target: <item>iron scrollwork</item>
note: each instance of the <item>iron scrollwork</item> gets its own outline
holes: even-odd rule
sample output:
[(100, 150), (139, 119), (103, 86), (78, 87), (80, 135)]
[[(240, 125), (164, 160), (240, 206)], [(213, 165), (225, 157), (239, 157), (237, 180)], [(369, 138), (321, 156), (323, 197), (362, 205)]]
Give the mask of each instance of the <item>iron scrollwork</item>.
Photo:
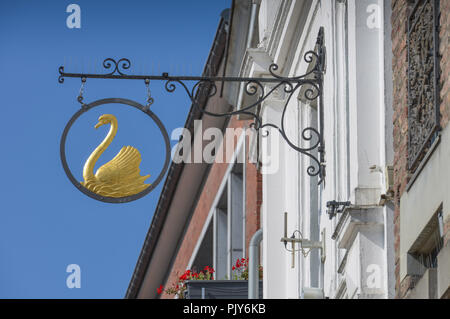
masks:
[(411, 172), (415, 171), (427, 152), (437, 133), (440, 128), (439, 119), (439, 69), (438, 50), (439, 46), (438, 42), (439, 0), (418, 0), (413, 7), (408, 19), (408, 135), (408, 168)]
[[(302, 58), (310, 66), (305, 74), (292, 77), (284, 77), (276, 73), (279, 67), (274, 63), (270, 65), (268, 71), (271, 77), (257, 78), (244, 77), (170, 76), (167, 72), (160, 75), (128, 75), (123, 72), (131, 67), (131, 62), (127, 59), (116, 60), (109, 58), (103, 61), (104, 68), (113, 71), (105, 74), (92, 74), (64, 73), (64, 67), (59, 67), (59, 82), (63, 83), (65, 77), (117, 79), (138, 79), (147, 81), (154, 80), (160, 80), (165, 81), (165, 90), (170, 93), (175, 91), (178, 86), (184, 89), (192, 103), (198, 110), (209, 116), (222, 117), (228, 117), (240, 114), (248, 115), (254, 119), (252, 126), (259, 134), (263, 128), (273, 128), (277, 130), (289, 146), (298, 152), (311, 158), (312, 163), (307, 169), (307, 173), (312, 177), (319, 176), (319, 184), (325, 176), (324, 163), (323, 118), (323, 102), (322, 97), (325, 54), (323, 43), (324, 30), (320, 28), (315, 50), (307, 51)], [(294, 143), (287, 135), (285, 125), (287, 107), (295, 92), (302, 92), (306, 101), (317, 101), (319, 113), (319, 123), (318, 128), (312, 127), (306, 127), (301, 131), (300, 139), (310, 144), (306, 147)], [(257, 98), (252, 103), (233, 111), (218, 113), (211, 112), (200, 107), (198, 102), (200, 96), (213, 97), (219, 91), (216, 83), (237, 82), (243, 83), (244, 93), (249, 96)], [(272, 123), (262, 123), (261, 115), (255, 110), (260, 105), (277, 90), (281, 90), (287, 95), (281, 117), (281, 123), (280, 127)], [(273, 84), (270, 88), (266, 89), (265, 84)], [(319, 155), (319, 159), (315, 154), (316, 150)], [(187, 83), (195, 83), (190, 87)], [(306, 89), (300, 91), (301, 87)], [(265, 131), (264, 136), (269, 132)]]

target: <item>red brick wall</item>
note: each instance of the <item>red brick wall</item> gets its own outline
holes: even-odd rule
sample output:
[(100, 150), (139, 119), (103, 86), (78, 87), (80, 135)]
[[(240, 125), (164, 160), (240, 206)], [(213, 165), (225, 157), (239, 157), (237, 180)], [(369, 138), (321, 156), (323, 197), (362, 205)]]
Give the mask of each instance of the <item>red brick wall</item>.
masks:
[(400, 198), (406, 187), (408, 175), (407, 166), (407, 129), (408, 125), (407, 116), (407, 83), (405, 80), (407, 77), (407, 51), (405, 27), (407, 16), (407, 5), (405, 0), (392, 0), (392, 14), (391, 18), (392, 26), (392, 39), (393, 59), (392, 63), (393, 73), (393, 105), (394, 113), (393, 117), (394, 165), (394, 176), (395, 208), (394, 213), (395, 259), (396, 295), (398, 296), (400, 288), (399, 271), (400, 267), (399, 263), (400, 233)]
[(247, 164), (247, 179), (246, 192), (247, 196), (246, 201), (246, 247), (248, 248), (251, 238), (256, 231), (260, 228), (260, 216), (262, 200), (262, 176), (260, 172), (256, 170), (256, 166), (252, 164)]
[(450, 63), (449, 48), (450, 26), (450, 0), (440, 0), (440, 9), (441, 13), (440, 24), (440, 31), (439, 35), (440, 39), (440, 45), (439, 52), (441, 56), (440, 67), (441, 65), (441, 75), (440, 79), (441, 89), (440, 93), (441, 99), (441, 104), (440, 108), (441, 114), (441, 126), (444, 127), (446, 126), (449, 120), (450, 110)]
[[(408, 112), (407, 103), (407, 37), (406, 24), (409, 9), (408, 6), (413, 1), (401, 0), (392, 0), (392, 14), (391, 18), (392, 28), (392, 35), (393, 59), (392, 63), (393, 71), (393, 105), (394, 113), (393, 117), (394, 129), (393, 133), (394, 139), (394, 180), (395, 202), (394, 226), (395, 244), (395, 263), (396, 285), (396, 298), (403, 298), (413, 283), (413, 278), (407, 277), (400, 283), (399, 272), (400, 267), (399, 263), (400, 231), (400, 199), (406, 188), (409, 178), (407, 166)], [(442, 57), (440, 64), (441, 69), (440, 88), (441, 103), (440, 108), (442, 129), (446, 126), (448, 122), (450, 111), (449, 83), (450, 67), (448, 52), (448, 47), (450, 32), (450, 0), (440, 0), (440, 7), (441, 14), (440, 23), (440, 45), (439, 52)]]
[[(440, 83), (440, 91), (441, 103), (440, 107), (441, 117), (441, 126), (444, 127), (448, 124), (450, 115), (450, 58), (449, 54), (450, 34), (450, 0), (440, 0), (440, 9), (441, 13), (439, 38), (440, 36), (440, 44), (439, 53), (441, 57), (440, 66), (441, 70)], [(444, 246), (450, 243), (450, 216), (444, 222)]]
[(448, 245), (450, 242), (450, 215), (444, 222), (444, 236), (443, 245), (444, 247)]
[[(168, 288), (177, 281), (179, 276), (185, 271), (187, 267), (204, 225), (229, 164), (230, 163), (213, 163), (206, 182), (190, 222), (177, 255), (174, 262), (168, 279), (164, 286)], [(246, 179), (247, 183), (246, 188), (246, 233), (247, 247), (251, 237), (259, 227), (260, 223), (260, 216), (261, 194), (258, 190), (262, 189), (262, 179), (254, 164), (250, 163), (246, 163)], [(242, 128), (245, 124), (249, 125), (250, 122), (238, 120), (236, 117), (232, 117), (228, 126), (230, 128)], [(173, 295), (168, 295), (163, 293), (160, 298), (173, 298)], [(226, 134), (223, 141), (222, 148), (226, 146)], [(239, 137), (235, 136), (235, 141), (234, 145), (237, 145), (237, 141)]]

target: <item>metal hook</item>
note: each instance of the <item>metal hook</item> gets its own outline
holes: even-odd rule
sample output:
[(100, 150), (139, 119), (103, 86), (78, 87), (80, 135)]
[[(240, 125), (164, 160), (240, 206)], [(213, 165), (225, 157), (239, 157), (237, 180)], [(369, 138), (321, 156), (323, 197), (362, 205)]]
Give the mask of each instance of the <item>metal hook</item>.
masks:
[(151, 80), (147, 78), (145, 79), (145, 83), (147, 90), (147, 104), (145, 106), (145, 111), (148, 111), (151, 105), (153, 104), (154, 100), (151, 96), (151, 93), (149, 85), (150, 81)]
[(86, 81), (86, 77), (82, 77), (81, 80), (82, 83), (80, 89), (79, 94), (77, 98), (78, 102), (82, 104), (82, 108), (83, 107), (86, 105), (83, 102), (83, 97), (84, 89)]

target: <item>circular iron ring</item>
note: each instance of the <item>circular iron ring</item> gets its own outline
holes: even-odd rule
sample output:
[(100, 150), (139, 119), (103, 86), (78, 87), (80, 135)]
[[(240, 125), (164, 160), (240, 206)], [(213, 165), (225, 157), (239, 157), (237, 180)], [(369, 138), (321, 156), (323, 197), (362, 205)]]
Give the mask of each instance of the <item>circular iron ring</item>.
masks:
[[(170, 161), (170, 140), (167, 132), (164, 126), (160, 120), (151, 110), (136, 102), (131, 100), (120, 98), (108, 98), (104, 99), (100, 99), (88, 104), (83, 104), (82, 108), (74, 114), (66, 125), (61, 138), (60, 145), (60, 156), (65, 173), (74, 186), (87, 196), (100, 201), (110, 203), (124, 203), (136, 200), (146, 195), (156, 188), (163, 178), (168, 168)], [(155, 122), (163, 136), (166, 150), (165, 162), (162, 170), (154, 182), (144, 190), (134, 195), (122, 197), (108, 197), (99, 195), (89, 190), (83, 186), (81, 184), (73, 175), (68, 166), (65, 153), (65, 149), (66, 139), (69, 131), (74, 122), (83, 114), (95, 107), (106, 104), (111, 104), (114, 103), (122, 104), (134, 107), (145, 113)]]

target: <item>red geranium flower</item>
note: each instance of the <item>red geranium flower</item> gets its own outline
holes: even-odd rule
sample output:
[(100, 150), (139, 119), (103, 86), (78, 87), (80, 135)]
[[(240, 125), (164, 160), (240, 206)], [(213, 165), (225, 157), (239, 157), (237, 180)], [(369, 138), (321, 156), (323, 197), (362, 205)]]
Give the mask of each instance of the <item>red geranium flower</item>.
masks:
[(209, 273), (214, 273), (215, 272), (213, 268), (208, 266), (205, 266), (204, 270)]
[(159, 289), (158, 287), (157, 290), (157, 294), (161, 294), (163, 291), (163, 285), (160, 285)]

